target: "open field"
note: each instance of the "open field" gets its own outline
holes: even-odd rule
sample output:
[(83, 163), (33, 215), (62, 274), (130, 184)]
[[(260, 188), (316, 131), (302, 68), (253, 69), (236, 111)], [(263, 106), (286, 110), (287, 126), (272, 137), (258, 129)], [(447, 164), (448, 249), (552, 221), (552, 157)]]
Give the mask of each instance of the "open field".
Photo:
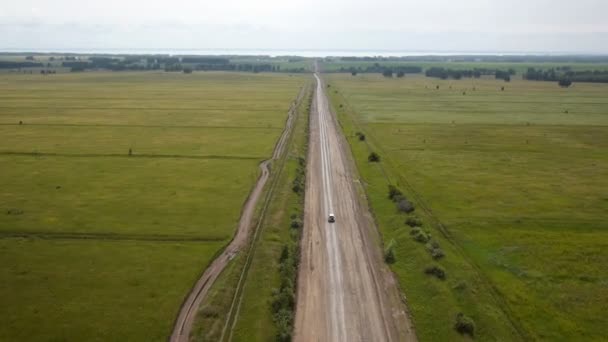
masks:
[[(2, 173), (0, 200), (0, 250), (3, 268), (0, 301), (5, 304), (0, 316), (6, 323), (0, 333), (0, 339), (17, 340), (165, 340), (181, 302), (205, 266), (231, 238), (238, 222), (242, 205), (258, 175), (258, 164), (269, 157), (284, 125), (288, 108), (307, 78), (282, 74), (202, 73), (189, 74), (156, 72), (122, 73), (100, 72), (77, 74), (58, 74), (50, 76), (5, 74), (0, 77), (0, 166)], [(36, 329), (28, 328), (40, 320), (45, 319)]]
[[(603, 313), (608, 297), (608, 273), (605, 267), (608, 257), (608, 89), (607, 85), (578, 83), (567, 89), (560, 88), (553, 82), (477, 80), (443, 81), (417, 76), (388, 80), (379, 75), (329, 75), (328, 80), (332, 101), (351, 144), (385, 243), (394, 239), (397, 261), (392, 266), (405, 293), (420, 340), (455, 340), (459, 336), (453, 328), (456, 314), (461, 311), (476, 321), (475, 336), (482, 340), (546, 339), (551, 340), (599, 340), (608, 335), (608, 321)], [(416, 214), (446, 255), (434, 262), (424, 245), (413, 240), (404, 222), (407, 215), (399, 214), (387, 196), (388, 183), (396, 184), (417, 205)], [(447, 276), (444, 282), (424, 274), (425, 266), (437, 264), (445, 269)], [(381, 155), (381, 164), (370, 164), (366, 158), (372, 149)], [(367, 142), (358, 142), (355, 131), (365, 132)]]

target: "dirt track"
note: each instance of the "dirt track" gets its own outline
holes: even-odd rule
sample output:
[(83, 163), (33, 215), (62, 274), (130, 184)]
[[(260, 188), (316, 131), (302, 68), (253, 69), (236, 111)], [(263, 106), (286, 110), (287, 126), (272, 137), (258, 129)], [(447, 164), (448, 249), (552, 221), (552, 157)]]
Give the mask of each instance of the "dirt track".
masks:
[[(304, 232), (302, 240), (302, 256), (299, 273), (298, 294), (294, 341), (417, 341), (399, 294), (393, 275), (383, 262), (377, 230), (366, 205), (357, 191), (358, 181), (352, 176), (356, 174), (347, 143), (341, 134), (329, 109), (323, 85), (316, 73), (317, 87), (311, 122), (305, 209)], [(327, 220), (329, 213), (335, 213), (336, 222), (330, 224)]]
[(213, 261), (198, 280), (181, 307), (174, 325), (172, 333), (169, 339), (172, 342), (188, 342), (193, 324), (199, 307), (213, 284), (222, 271), (233, 257), (237, 253), (247, 244), (253, 224), (253, 217), (258, 200), (267, 181), (270, 173), (269, 166), (271, 161), (279, 159), (285, 149), (285, 145), (287, 141), (293, 125), (297, 103), (301, 100), (303, 93), (303, 89), (295, 101), (290, 108), (284, 131), (275, 146), (272, 159), (264, 161), (259, 165), (261, 174), (256, 183), (254, 188), (244, 204), (237, 230), (233, 239), (220, 255)]

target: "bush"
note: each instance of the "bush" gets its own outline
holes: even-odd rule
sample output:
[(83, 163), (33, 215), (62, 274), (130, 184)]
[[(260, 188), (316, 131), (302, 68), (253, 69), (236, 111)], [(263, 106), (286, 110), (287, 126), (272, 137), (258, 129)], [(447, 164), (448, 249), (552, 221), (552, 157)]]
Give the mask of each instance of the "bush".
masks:
[(373, 152), (372, 151), (368, 157), (368, 161), (371, 162), (378, 162), (380, 161), (380, 157), (377, 153)]
[(409, 213), (413, 212), (415, 209), (414, 205), (405, 198), (403, 197), (404, 198), (400, 198), (397, 203), (397, 209), (402, 212)]
[(430, 266), (425, 269), (425, 273), (429, 275), (432, 275), (436, 277), (441, 280), (444, 280), (446, 276), (445, 270), (440, 266), (436, 265), (432, 265), (434, 266)]
[(433, 259), (437, 260), (443, 258), (445, 255), (443, 251), (440, 247), (438, 243), (436, 241), (432, 241), (428, 244), (427, 245), (427, 249), (430, 253), (433, 258)]
[(456, 317), (455, 329), (460, 333), (464, 335), (464, 334), (468, 334), (472, 337), (474, 336), (475, 326), (474, 320), (467, 316), (462, 313), (458, 313)]
[(421, 219), (416, 216), (411, 216), (407, 218), (405, 222), (408, 226), (413, 227), (419, 227), (423, 225), (423, 223)]
[(366, 137), (365, 134), (360, 134), (359, 136), (359, 140), (361, 141), (365, 141)]
[(396, 187), (393, 185), (388, 185), (389, 192), (389, 196), (388, 196), (392, 201), (396, 201), (398, 198), (402, 198), (403, 196), (402, 192)]
[(431, 238), (430, 234), (429, 234), (420, 228), (416, 227), (411, 230), (410, 233), (413, 236), (414, 240), (423, 243), (427, 243)]
[(290, 227), (295, 229), (300, 228), (303, 226), (302, 221), (298, 218), (291, 220), (291, 222)]
[(573, 82), (569, 79), (563, 78), (558, 81), (559, 86), (562, 87), (569, 87), (572, 83)]
[(391, 240), (384, 252), (384, 259), (387, 264), (393, 264), (396, 260), (394, 249), (395, 241), (393, 240)]

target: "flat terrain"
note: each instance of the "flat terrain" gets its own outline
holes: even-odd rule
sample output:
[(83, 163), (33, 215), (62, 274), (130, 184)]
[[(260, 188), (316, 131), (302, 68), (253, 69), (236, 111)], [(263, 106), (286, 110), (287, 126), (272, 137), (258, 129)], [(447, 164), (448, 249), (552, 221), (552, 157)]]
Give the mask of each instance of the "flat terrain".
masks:
[[(454, 340), (459, 337), (453, 328), (457, 312), (463, 312), (476, 320), (476, 337), (482, 340), (546, 339), (551, 340), (600, 340), (608, 335), (608, 321), (603, 313), (608, 297), (608, 273), (605, 266), (608, 258), (608, 85), (576, 83), (569, 89), (559, 88), (555, 82), (514, 81), (507, 83), (491, 79), (444, 81), (417, 76), (389, 80), (377, 75), (330, 75), (331, 99), (351, 144), (375, 215), (385, 241), (395, 240), (397, 262), (392, 266), (407, 297), (416, 331), (421, 340)], [(396, 184), (417, 206), (416, 215), (424, 221), (423, 226), (443, 248), (446, 257), (434, 262), (424, 245), (413, 240), (401, 214), (387, 197), (388, 183)], [(433, 264), (442, 265), (447, 275), (443, 281), (424, 274), (424, 267)], [(371, 150), (382, 156), (381, 164), (369, 164), (366, 159)], [(354, 135), (358, 130), (367, 134), (367, 142), (360, 142)]]
[[(301, 260), (299, 274), (295, 334), (295, 341), (411, 341), (415, 339), (391, 274), (383, 264), (375, 226), (359, 195), (347, 146), (329, 109), (322, 81), (317, 77), (316, 101), (311, 118), (310, 143), (307, 178)], [(329, 213), (336, 214), (336, 223), (328, 222)]]
[(37, 75), (0, 75), (0, 167), (2, 171), (0, 199), (0, 249), (2, 268), (0, 294), (2, 326), (0, 340), (17, 340), (166, 340), (182, 300), (204, 268), (232, 237), (237, 226), (242, 206), (259, 173), (258, 164), (271, 156), (273, 147), (282, 132), (290, 105), (306, 78), (280, 74), (210, 73), (96, 73)]

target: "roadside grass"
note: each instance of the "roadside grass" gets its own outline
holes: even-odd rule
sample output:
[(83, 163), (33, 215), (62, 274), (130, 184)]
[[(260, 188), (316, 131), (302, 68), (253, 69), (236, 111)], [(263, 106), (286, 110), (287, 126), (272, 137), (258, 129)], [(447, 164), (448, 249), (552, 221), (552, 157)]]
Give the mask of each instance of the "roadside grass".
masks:
[[(459, 336), (453, 328), (456, 313), (462, 312), (475, 320), (477, 340), (547, 339), (551, 340), (600, 339), (608, 334), (608, 322), (602, 312), (604, 303), (608, 300), (606, 262), (608, 209), (604, 189), (608, 189), (608, 127), (608, 85), (576, 83), (571, 89), (561, 89), (551, 82), (477, 80), (443, 81), (421, 77), (409, 77), (399, 80), (385, 80), (380, 76), (329, 75), (331, 100), (350, 143), (374, 213), (385, 241), (395, 240), (396, 263), (391, 266), (401, 282), (420, 340), (455, 340)], [(389, 182), (398, 186), (417, 205), (416, 214), (444, 251), (446, 256), (435, 262), (424, 247), (412, 239), (401, 215), (386, 195)], [(433, 262), (446, 269), (446, 281), (441, 281), (424, 275), (422, 270)], [(371, 148), (382, 156), (381, 166), (366, 162)], [(360, 142), (355, 134), (359, 130), (367, 136), (366, 143)], [(470, 89), (464, 97), (460, 88)], [(440, 84), (440, 89), (431, 88), (430, 84)]]
[(182, 300), (204, 265), (208, 264), (222, 243), (160, 242), (39, 239), (3, 238), (0, 242), (1, 265), (0, 270), (0, 315), (3, 323), (0, 327), (0, 341), (84, 341), (133, 340), (164, 341)]
[[(1, 340), (25, 340), (166, 340), (182, 300), (204, 268), (232, 237), (244, 202), (259, 173), (258, 163), (269, 157), (285, 123), (287, 110), (307, 77), (283, 74), (207, 73), (182, 74), (149, 72), (92, 72), (49, 76), (0, 74), (0, 168), (2, 172), (0, 199), (0, 242), (12, 253), (20, 235), (39, 242), (27, 246), (28, 258), (2, 258), (2, 267), (56, 269), (57, 277), (20, 278), (11, 272), (1, 276), (5, 296), (19, 290), (22, 294), (9, 310), (0, 312), (0, 319), (19, 318), (19, 325), (4, 325)], [(142, 277), (141, 283), (165, 297), (159, 306), (149, 302), (140, 288), (113, 281), (129, 273), (133, 278)], [(80, 318), (61, 313), (64, 303), (85, 297), (87, 305), (79, 306)], [(109, 265), (100, 278), (85, 261), (102, 256), (100, 264)], [(114, 293), (123, 293), (128, 309), (98, 310), (117, 304)], [(47, 253), (48, 245), (63, 242), (73, 247), (64, 255), (57, 249)], [(39, 322), (27, 310), (34, 310), (45, 320), (40, 329), (24, 329)], [(69, 291), (59, 290), (46, 298), (44, 306), (36, 300), (49, 290), (69, 287)], [(89, 284), (105, 291), (87, 298), (90, 290), (80, 284)], [(64, 268), (80, 279), (60, 277)], [(139, 251), (145, 247), (156, 254), (150, 256)], [(183, 250), (161, 246), (188, 246)], [(87, 255), (92, 247), (98, 255)], [(146, 322), (130, 321), (131, 316)]]

